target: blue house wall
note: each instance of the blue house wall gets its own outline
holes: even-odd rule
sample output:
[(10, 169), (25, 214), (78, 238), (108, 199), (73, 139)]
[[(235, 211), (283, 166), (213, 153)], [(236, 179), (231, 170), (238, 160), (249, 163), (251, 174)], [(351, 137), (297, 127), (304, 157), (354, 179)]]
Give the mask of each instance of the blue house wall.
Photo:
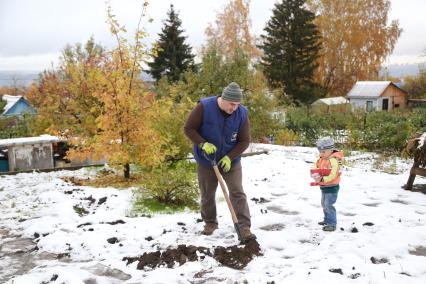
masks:
[(35, 109), (28, 104), (25, 100), (21, 98), (18, 102), (17, 102), (5, 113), (2, 114), (8, 116), (13, 116), (13, 115), (17, 116), (18, 115), (22, 115), (25, 113), (29, 113), (34, 114), (36, 113)]

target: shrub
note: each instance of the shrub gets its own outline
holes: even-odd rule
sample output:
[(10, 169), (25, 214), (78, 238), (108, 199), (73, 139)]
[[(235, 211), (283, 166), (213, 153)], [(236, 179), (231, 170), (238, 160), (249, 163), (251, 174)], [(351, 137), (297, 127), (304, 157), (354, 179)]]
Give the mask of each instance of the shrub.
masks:
[[(185, 160), (167, 164), (160, 167), (155, 168), (144, 174), (144, 178), (143, 185), (148, 191), (151, 197), (164, 204), (171, 205), (187, 206), (192, 208), (197, 205), (198, 189), (195, 174), (195, 164)], [(140, 196), (140, 198), (147, 198), (147, 196)]]
[(276, 144), (289, 146), (296, 145), (298, 144), (300, 140), (300, 136), (297, 133), (290, 129), (285, 129), (283, 130), (278, 132), (276, 136), (276, 141), (275, 139)]

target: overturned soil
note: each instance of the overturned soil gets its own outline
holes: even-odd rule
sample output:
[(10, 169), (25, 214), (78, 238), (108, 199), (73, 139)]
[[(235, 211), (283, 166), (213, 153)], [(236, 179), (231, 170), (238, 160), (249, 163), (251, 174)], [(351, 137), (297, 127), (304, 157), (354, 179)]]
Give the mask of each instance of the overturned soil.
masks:
[(188, 245), (180, 245), (176, 248), (170, 248), (163, 251), (157, 251), (143, 254), (142, 256), (136, 257), (124, 257), (122, 261), (127, 261), (127, 265), (137, 261), (137, 269), (141, 270), (147, 267), (152, 269), (156, 267), (167, 266), (165, 267), (172, 268), (176, 264), (182, 265), (188, 261), (196, 261), (201, 260), (208, 256), (212, 257), (225, 266), (235, 269), (242, 269), (252, 260), (254, 256), (261, 256), (260, 246), (256, 240), (250, 240), (244, 245), (237, 245), (226, 247), (218, 246), (211, 250), (205, 247)]

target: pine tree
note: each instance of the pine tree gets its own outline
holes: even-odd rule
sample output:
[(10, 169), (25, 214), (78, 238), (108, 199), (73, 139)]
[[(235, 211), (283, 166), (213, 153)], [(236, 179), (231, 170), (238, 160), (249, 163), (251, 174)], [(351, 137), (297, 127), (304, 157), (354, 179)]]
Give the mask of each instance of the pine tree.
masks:
[(272, 86), (276, 88), (282, 88), (284, 92), (280, 100), (284, 102), (284, 96), (288, 95), (297, 103), (308, 103), (314, 100), (318, 91), (313, 80), (314, 71), (317, 67), (316, 61), (319, 56), (319, 52), (321, 47), (320, 36), (318, 29), (313, 23), (315, 16), (313, 13), (305, 9), (305, 0), (283, 0), (279, 3), (276, 3), (274, 8), (272, 17), (268, 22), (264, 30), (267, 34), (261, 36), (263, 41), (260, 47), (264, 52), (262, 59), (262, 63), (265, 75)]
[(168, 17), (164, 24), (162, 31), (159, 35), (160, 39), (156, 42), (156, 55), (153, 62), (148, 63), (150, 70), (148, 71), (156, 80), (158, 83), (162, 76), (166, 75), (170, 81), (174, 82), (179, 80), (183, 72), (187, 70), (195, 70), (194, 56), (191, 52), (191, 47), (187, 44), (185, 42), (186, 37), (182, 36), (183, 30), (180, 28), (182, 23), (174, 9), (173, 5), (171, 3), (169, 12), (167, 13)]

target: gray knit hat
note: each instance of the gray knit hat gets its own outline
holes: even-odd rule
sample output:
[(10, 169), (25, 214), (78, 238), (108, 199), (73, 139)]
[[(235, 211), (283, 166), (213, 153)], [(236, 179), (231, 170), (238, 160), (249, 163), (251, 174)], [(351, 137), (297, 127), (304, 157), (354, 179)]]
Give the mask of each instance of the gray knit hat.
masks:
[(333, 139), (330, 137), (322, 137), (324, 138), (320, 138), (316, 143), (318, 150), (326, 150), (328, 149), (333, 150), (335, 147)]
[(234, 102), (241, 102), (242, 98), (242, 91), (237, 83), (233, 82), (232, 82), (223, 90), (222, 94), (222, 98), (227, 101)]

